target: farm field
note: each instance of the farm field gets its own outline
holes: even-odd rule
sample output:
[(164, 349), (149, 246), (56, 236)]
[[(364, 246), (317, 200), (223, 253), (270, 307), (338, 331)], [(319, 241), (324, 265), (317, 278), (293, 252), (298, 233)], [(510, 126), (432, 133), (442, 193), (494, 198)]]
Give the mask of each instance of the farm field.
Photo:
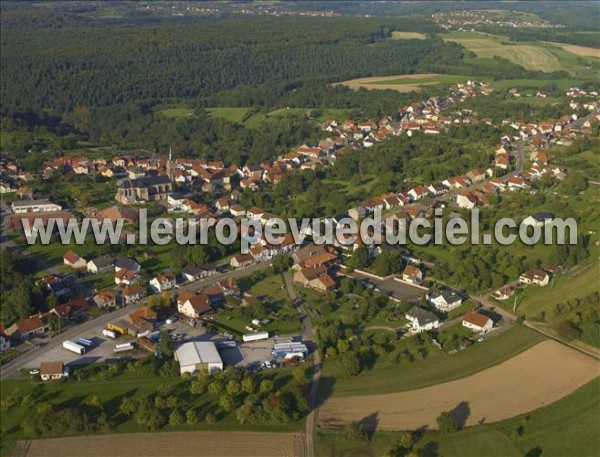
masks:
[(578, 56), (589, 57), (600, 58), (600, 49), (598, 48), (587, 47), (568, 44), (553, 42), (547, 42), (552, 45), (557, 46), (565, 50)]
[(61, 438), (31, 441), (24, 457), (57, 457), (67, 455), (125, 457), (132, 455), (143, 455), (149, 457), (161, 457), (167, 455), (174, 457), (183, 456), (212, 457), (216, 455), (223, 457), (236, 457), (243, 455), (250, 457), (302, 457), (304, 453), (304, 440), (302, 434), (294, 433), (209, 432), (173, 432), (156, 434), (144, 433)]
[(326, 400), (320, 410), (319, 417), (320, 423), (324, 428), (337, 427), (351, 421), (359, 421), (369, 417), (377, 417), (378, 428), (384, 430), (399, 430), (416, 429), (425, 426), (429, 429), (437, 429), (436, 419), (442, 411), (454, 411), (467, 426), (500, 421), (531, 411), (559, 400), (598, 376), (598, 361), (552, 340), (547, 340), (505, 362), (473, 375), (453, 381), (408, 392), (378, 395), (347, 397), (334, 397)]
[(353, 79), (336, 83), (333, 85), (343, 85), (355, 90), (361, 88), (370, 89), (389, 89), (401, 92), (406, 92), (419, 91), (422, 86), (441, 84), (450, 84), (467, 81), (470, 76), (458, 75), (447, 75), (430, 73), (424, 74), (415, 74), (384, 76), (379, 76)]
[[(495, 336), (480, 344), (476, 344), (470, 348), (452, 355), (443, 352), (431, 345), (426, 359), (399, 364), (388, 362), (384, 357), (382, 361), (377, 361), (372, 369), (364, 371), (353, 377), (336, 377), (332, 390), (333, 397), (341, 397), (369, 395), (374, 392), (389, 393), (407, 391), (458, 379), (492, 367), (497, 364), (508, 360), (538, 343), (545, 338), (539, 333), (521, 326), (515, 326), (500, 335)], [(338, 373), (337, 360), (325, 362), (323, 373), (325, 377), (332, 376)]]
[[(416, 443), (416, 448), (421, 450), (436, 449), (436, 455), (442, 455), (446, 457), (520, 457), (524, 455), (540, 455), (552, 457), (563, 457), (567, 455), (591, 456), (596, 454), (599, 446), (600, 414), (600, 397), (599, 380), (597, 378), (561, 400), (527, 414), (496, 423), (465, 428), (458, 433), (448, 434), (441, 434), (435, 431), (427, 431)], [(333, 457), (350, 456), (379, 457), (388, 449), (397, 443), (399, 433), (378, 430), (369, 443), (351, 443), (344, 434), (319, 432), (316, 436), (317, 454), (321, 456)]]
[(393, 31), (392, 34), (392, 40), (416, 39), (424, 40), (428, 38), (425, 34), (417, 32), (407, 32)]

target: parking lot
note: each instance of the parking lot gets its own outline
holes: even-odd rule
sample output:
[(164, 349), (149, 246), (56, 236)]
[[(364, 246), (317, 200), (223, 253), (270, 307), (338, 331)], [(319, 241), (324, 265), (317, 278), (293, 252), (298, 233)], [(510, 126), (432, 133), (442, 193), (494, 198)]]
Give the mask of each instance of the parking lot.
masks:
[[(130, 335), (123, 335), (114, 340), (102, 334), (104, 327), (99, 327), (77, 336), (91, 340), (95, 346), (87, 350), (85, 354), (80, 355), (63, 348), (62, 344), (46, 352), (40, 352), (40, 356), (34, 358), (22, 368), (27, 369), (38, 369), (41, 363), (45, 361), (60, 361), (67, 365), (87, 364), (105, 361), (122, 355), (143, 357), (149, 353), (143, 349), (139, 349), (132, 353), (114, 354), (115, 345), (130, 342), (135, 342), (136, 338)], [(254, 368), (273, 358), (271, 352), (273, 345), (272, 340), (268, 340), (240, 343), (234, 348), (220, 348), (221, 357), (227, 366), (233, 366)], [(223, 341), (228, 341), (223, 335), (206, 332), (205, 327), (197, 322), (195, 326), (191, 326), (188, 320), (178, 320), (169, 324), (164, 323), (154, 331), (167, 330), (171, 333), (172, 337), (176, 336), (176, 347), (186, 342), (193, 341), (212, 341), (216, 343)], [(75, 342), (76, 337), (69, 340)]]

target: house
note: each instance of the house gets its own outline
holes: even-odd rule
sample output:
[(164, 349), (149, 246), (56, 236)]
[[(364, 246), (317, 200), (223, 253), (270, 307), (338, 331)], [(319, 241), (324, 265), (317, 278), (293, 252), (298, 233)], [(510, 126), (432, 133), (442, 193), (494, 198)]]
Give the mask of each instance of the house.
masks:
[(438, 317), (434, 314), (422, 308), (414, 306), (409, 310), (405, 313), (405, 318), (411, 322), (411, 331), (418, 333), (435, 329), (439, 326), (439, 321)]
[(126, 269), (121, 269), (115, 272), (115, 284), (118, 285), (123, 285), (121, 284), (128, 285), (135, 284), (139, 277), (137, 273), (133, 271)]
[(212, 308), (208, 296), (202, 293), (201, 294), (193, 295), (187, 299), (183, 302), (178, 303), (178, 312), (189, 318), (198, 319), (203, 315), (212, 311)]
[(472, 209), (477, 206), (478, 200), (471, 192), (460, 192), (456, 197), (456, 201), (457, 205), (461, 208), (468, 209)]
[(532, 269), (522, 274), (519, 278), (519, 282), (523, 284), (535, 284), (542, 287), (549, 284), (550, 276), (547, 272), (539, 269)]
[(116, 306), (116, 296), (114, 292), (110, 291), (100, 291), (93, 295), (93, 300), (95, 304), (99, 307), (104, 308), (110, 308)]
[(4, 352), (9, 349), (10, 349), (11, 345), (11, 341), (9, 336), (6, 334), (5, 329), (3, 325), (0, 325), (0, 354)]
[(18, 321), (6, 329), (5, 333), (10, 337), (22, 340), (28, 340), (45, 333), (47, 326), (40, 316), (36, 315), (31, 317), (24, 319)]
[(402, 274), (402, 280), (415, 284), (421, 284), (423, 280), (423, 275), (422, 271), (418, 268), (409, 264), (404, 270)]
[(209, 374), (223, 370), (224, 365), (214, 342), (205, 341), (203, 342), (191, 342), (181, 345), (175, 352), (175, 359), (179, 362), (180, 370), (180, 374), (188, 373), (195, 375), (202, 371), (206, 371)]
[(260, 221), (262, 217), (265, 212), (263, 209), (257, 207), (253, 207), (248, 210), (247, 209), (246, 216), (251, 220)]
[(357, 221), (366, 217), (367, 213), (367, 209), (361, 206), (357, 206), (359, 207), (355, 207), (348, 210), (348, 214), (353, 220)]
[(149, 283), (150, 286), (156, 293), (160, 293), (164, 291), (169, 290), (175, 287), (176, 283), (176, 279), (174, 274), (168, 273), (163, 273), (161, 274), (157, 274)]
[(224, 295), (229, 295), (238, 296), (240, 293), (240, 289), (235, 279), (231, 277), (226, 278), (221, 280), (216, 284), (222, 291)]
[(427, 293), (427, 301), (437, 309), (443, 312), (448, 312), (456, 308), (462, 304), (463, 298), (459, 293), (447, 287), (441, 289), (433, 288)]
[(334, 280), (327, 274), (327, 269), (324, 265), (319, 266), (303, 268), (295, 272), (292, 279), (297, 283), (309, 288), (322, 291), (324, 292), (334, 290), (336, 285)]
[(146, 289), (141, 286), (136, 284), (132, 284), (125, 287), (122, 292), (122, 296), (124, 304), (129, 304), (138, 301), (146, 295)]
[(545, 212), (539, 212), (541, 213), (536, 213), (529, 216), (522, 221), (523, 224), (528, 225), (534, 226), (541, 227), (553, 221), (554, 217), (553, 213)]
[(246, 216), (246, 211), (242, 206), (238, 205), (233, 205), (229, 207), (229, 213), (235, 217), (242, 217)]
[(491, 330), (493, 326), (493, 321), (488, 317), (474, 311), (470, 309), (462, 318), (462, 325), (476, 332), (480, 332), (485, 333)]
[(64, 367), (63, 362), (59, 361), (54, 361), (50, 362), (41, 362), (39, 371), (40, 373), (40, 377), (43, 381), (54, 380), (61, 380), (64, 376)]
[(115, 271), (119, 271), (125, 269), (137, 273), (141, 270), (141, 266), (133, 259), (126, 257), (120, 256), (115, 259), (114, 264)]
[(408, 195), (411, 201), (415, 201), (420, 199), (427, 195), (429, 192), (428, 186), (421, 185), (411, 189), (408, 191)]
[(148, 331), (152, 331), (154, 328), (157, 316), (156, 312), (145, 306), (129, 314), (127, 318), (129, 322), (141, 332)]
[(240, 268), (248, 266), (253, 264), (254, 260), (251, 254), (238, 254), (233, 257), (230, 262), (230, 266), (233, 268)]
[(63, 263), (68, 266), (72, 268), (86, 268), (87, 263), (85, 259), (77, 254), (73, 250), (69, 250), (64, 254), (63, 259)]
[(183, 280), (187, 282), (191, 281), (195, 281), (199, 279), (202, 273), (202, 269), (193, 265), (188, 265), (182, 269), (181, 274)]
[(514, 293), (515, 292), (515, 288), (507, 286), (499, 289), (498, 289), (490, 294), (491, 297), (497, 300), (501, 301), (506, 300), (511, 297)]
[(88, 272), (95, 274), (103, 272), (113, 267), (113, 257), (107, 256), (102, 256), (91, 260), (87, 263), (86, 267)]
[(473, 183), (481, 182), (481, 181), (485, 180), (486, 175), (485, 171), (481, 168), (476, 168), (466, 173), (466, 177), (470, 179)]
[(223, 197), (224, 198), (220, 198), (215, 204), (215, 207), (220, 211), (225, 212), (229, 211), (230, 207), (229, 201), (227, 198)]
[(322, 245), (317, 245), (313, 243), (308, 245), (305, 247), (298, 250), (292, 254), (292, 259), (296, 265), (303, 266), (304, 264), (309, 258), (314, 257), (327, 252), (326, 246)]

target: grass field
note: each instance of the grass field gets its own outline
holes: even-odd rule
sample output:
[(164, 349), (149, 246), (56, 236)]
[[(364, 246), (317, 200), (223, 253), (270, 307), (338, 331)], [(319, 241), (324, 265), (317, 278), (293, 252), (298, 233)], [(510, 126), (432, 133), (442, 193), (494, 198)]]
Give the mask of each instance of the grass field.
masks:
[(416, 430), (421, 428), (438, 429), (436, 418), (444, 411), (454, 411), (459, 423), (469, 426), (500, 421), (524, 414), (565, 397), (579, 387), (598, 377), (599, 361), (553, 340), (546, 340), (510, 359), (467, 377), (411, 391), (382, 394), (375, 388), (372, 395), (327, 398), (319, 410), (319, 423), (326, 428), (338, 428), (351, 421), (359, 421), (377, 417), (377, 428), (387, 430)]
[(600, 58), (600, 49), (596, 48), (580, 46), (561, 43), (553, 42), (547, 42), (552, 45), (557, 46), (565, 50), (578, 56)]
[(458, 43), (476, 55), (478, 59), (487, 59), (497, 56), (504, 58), (527, 69), (548, 72), (565, 70), (577, 77), (595, 78), (596, 70), (587, 67), (588, 63), (598, 62), (590, 56), (598, 55), (593, 53), (592, 48), (574, 47), (567, 45), (559, 45), (555, 43), (533, 42), (512, 42), (506, 37), (479, 32), (449, 32), (441, 35), (444, 40)]
[(193, 116), (193, 109), (189, 108), (180, 107), (178, 108), (169, 108), (158, 111), (164, 116), (170, 118), (184, 118)]
[[(387, 361), (384, 357), (376, 362), (372, 369), (364, 371), (353, 377), (337, 376), (331, 388), (333, 397), (341, 397), (382, 393), (398, 392), (411, 390), (457, 379), (479, 372), (511, 358), (538, 343), (545, 338), (538, 333), (521, 326), (515, 326), (502, 334), (489, 339), (466, 350), (449, 355), (431, 345), (427, 359), (410, 362), (394, 363)], [(339, 373), (337, 360), (326, 359), (323, 372), (325, 377), (333, 377)]]
[(396, 31), (392, 32), (392, 39), (394, 40), (398, 40), (415, 39), (424, 40), (428, 38), (425, 34), (416, 32), (405, 32)]
[[(457, 433), (446, 435), (431, 431), (416, 436), (417, 440), (415, 447), (422, 450), (428, 449), (433, 452), (427, 455), (438, 455), (446, 457), (509, 457), (534, 456), (563, 457), (568, 455), (589, 456), (597, 455), (600, 444), (600, 384), (597, 378), (571, 394), (552, 404), (536, 410), (531, 413), (496, 423), (469, 427)], [(377, 431), (370, 443), (353, 443), (342, 434), (329, 433), (322, 431), (316, 434), (316, 454), (325, 457), (347, 457), (351, 456), (372, 457), (379, 457), (388, 449), (396, 444), (400, 433)], [(521, 436), (517, 431), (518, 427), (523, 427)]]

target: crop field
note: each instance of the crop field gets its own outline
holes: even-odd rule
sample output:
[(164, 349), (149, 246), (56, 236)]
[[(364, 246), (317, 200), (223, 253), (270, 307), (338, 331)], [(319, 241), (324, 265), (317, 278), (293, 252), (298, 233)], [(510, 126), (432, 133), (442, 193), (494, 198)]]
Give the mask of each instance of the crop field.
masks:
[(31, 441), (22, 447), (28, 447), (23, 457), (98, 456), (127, 457), (133, 455), (143, 455), (149, 457), (162, 457), (167, 455), (171, 457), (185, 456), (210, 457), (218, 455), (222, 457), (237, 457), (241, 455), (249, 457), (304, 457), (304, 442), (303, 435), (299, 433), (209, 432), (170, 432), (168, 433), (142, 433), (111, 435), (73, 437)]
[(542, 71), (546, 72), (557, 71), (564, 69), (558, 57), (548, 49), (535, 45), (529, 44), (513, 43), (502, 37), (487, 34), (473, 33), (464, 33), (456, 32), (444, 35), (444, 40), (458, 43), (481, 58), (490, 58), (496, 56), (504, 58), (527, 69)]
[(340, 82), (333, 85), (343, 85), (355, 90), (361, 88), (370, 89), (389, 89), (401, 92), (407, 92), (418, 91), (424, 86), (439, 84), (451, 84), (461, 82), (466, 82), (469, 78), (468, 76), (458, 75), (446, 75), (431, 73), (425, 74), (415, 74), (384, 76), (379, 76), (354, 79)]
[(392, 32), (392, 40), (416, 39), (424, 40), (428, 38), (425, 34), (416, 32), (405, 32), (396, 31)]
[(600, 58), (600, 49), (596, 48), (573, 45), (561, 43), (553, 42), (548, 43), (559, 47), (565, 50), (578, 56)]
[(524, 414), (559, 400), (597, 377), (599, 366), (598, 361), (552, 340), (547, 340), (505, 362), (471, 376), (417, 390), (390, 394), (348, 397), (334, 397), (326, 400), (320, 410), (319, 419), (322, 427), (335, 429), (350, 421), (360, 421), (366, 418), (376, 418), (378, 424), (377, 428), (383, 430), (412, 430), (425, 426), (429, 429), (437, 429), (436, 418), (444, 411), (451, 411), (467, 426), (500, 421)]

